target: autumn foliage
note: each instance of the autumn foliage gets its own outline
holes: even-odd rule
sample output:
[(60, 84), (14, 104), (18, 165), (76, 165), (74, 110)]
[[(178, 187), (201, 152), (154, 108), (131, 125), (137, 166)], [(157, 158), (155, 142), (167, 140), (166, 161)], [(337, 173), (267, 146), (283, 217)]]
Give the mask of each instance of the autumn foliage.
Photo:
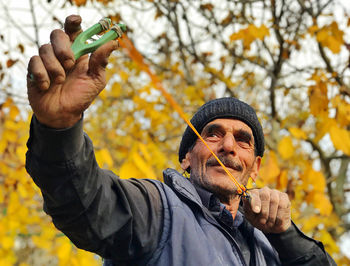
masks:
[[(177, 152), (181, 135), (186, 125), (177, 112), (159, 90), (158, 83), (171, 95), (188, 116), (207, 100), (223, 95), (238, 97), (255, 107), (264, 129), (267, 149), (256, 185), (260, 187), (266, 185), (287, 192), (292, 202), (293, 221), (308, 235), (323, 242), (326, 249), (340, 265), (349, 265), (350, 261), (340, 250), (340, 241), (350, 228), (349, 216), (350, 170), (350, 80), (349, 57), (350, 44), (345, 41), (349, 38), (350, 13), (332, 1), (210, 1), (117, 1), (86, 1), (70, 0), (71, 4), (83, 9), (92, 4), (116, 22), (122, 20), (128, 27), (128, 37), (135, 46), (134, 51), (125, 45), (111, 57), (107, 72), (109, 83), (84, 116), (84, 129), (94, 141), (96, 157), (100, 166), (112, 170), (123, 178), (133, 177), (162, 179), (162, 170), (169, 166), (178, 169)], [(25, 97), (25, 91), (12, 93), (10, 77), (13, 67), (30, 58), (14, 57), (5, 49), (3, 53), (0, 68), (0, 92), (0, 265), (100, 265), (101, 259), (90, 253), (76, 249), (67, 238), (54, 228), (49, 217), (43, 211), (41, 194), (24, 169), (26, 148), (25, 144), (29, 134), (30, 113), (27, 102), (23, 104), (18, 96)], [(25, 56), (24, 47), (20, 39), (14, 49)], [(121, 13), (117, 7), (127, 8), (140, 16)], [(63, 22), (65, 17), (58, 17), (50, 13), (53, 21)], [(135, 57), (139, 51), (144, 65)], [(335, 10), (341, 11), (341, 17), (333, 15)], [(51, 3), (43, 0), (42, 5), (50, 7)], [(24, 70), (20, 79), (24, 80), (26, 74)], [(140, 23), (144, 15), (146, 23)]]

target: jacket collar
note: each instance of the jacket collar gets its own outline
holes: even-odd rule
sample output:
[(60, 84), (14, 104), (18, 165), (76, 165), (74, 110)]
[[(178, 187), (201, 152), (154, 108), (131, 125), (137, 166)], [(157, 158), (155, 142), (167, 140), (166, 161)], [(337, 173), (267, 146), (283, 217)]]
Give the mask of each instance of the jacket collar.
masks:
[(196, 204), (201, 206), (203, 205), (200, 197), (197, 192), (195, 188), (189, 179), (184, 177), (180, 173), (173, 169), (169, 168), (163, 171), (163, 173), (164, 183), (170, 187), (176, 192), (196, 203)]
[[(205, 207), (211, 212), (214, 217), (218, 217), (223, 214), (222, 208), (220, 208), (221, 203), (219, 201), (212, 193), (204, 189), (199, 187), (195, 187), (190, 180), (190, 179), (185, 177), (175, 170), (170, 168), (163, 171), (163, 176), (165, 184), (172, 188), (176, 192), (195, 203), (201, 207)], [(243, 222), (244, 216), (238, 209), (236, 217), (233, 222), (233, 226), (236, 227), (240, 226)], [(218, 204), (217, 208), (210, 206)]]

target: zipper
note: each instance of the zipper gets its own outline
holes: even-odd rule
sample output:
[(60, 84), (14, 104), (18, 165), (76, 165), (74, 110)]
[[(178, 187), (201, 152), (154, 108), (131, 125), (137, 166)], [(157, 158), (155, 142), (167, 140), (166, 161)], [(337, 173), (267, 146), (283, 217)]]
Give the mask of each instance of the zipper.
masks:
[(231, 246), (235, 246), (241, 262), (243, 266), (247, 266), (247, 264), (246, 264), (241, 251), (236, 241), (227, 230), (220, 225), (208, 210), (204, 207), (200, 205), (192, 199), (186, 195), (175, 189), (176, 192), (178, 193), (188, 201), (193, 204), (197, 206), (196, 207), (200, 208), (206, 220), (210, 223), (218, 228), (226, 237), (227, 238), (232, 241), (233, 245)]

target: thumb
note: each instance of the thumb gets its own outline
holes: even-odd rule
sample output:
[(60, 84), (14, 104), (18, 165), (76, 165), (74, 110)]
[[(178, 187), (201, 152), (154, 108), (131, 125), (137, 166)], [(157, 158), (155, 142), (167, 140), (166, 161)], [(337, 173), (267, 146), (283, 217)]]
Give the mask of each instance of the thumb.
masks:
[(247, 210), (251, 211), (256, 214), (261, 212), (261, 201), (257, 192), (253, 190), (251, 193), (249, 198), (243, 200), (243, 205), (245, 210)]
[(92, 53), (89, 62), (89, 67), (88, 71), (89, 75), (93, 76), (94, 77), (102, 77), (104, 74), (105, 69), (108, 63), (108, 60), (111, 53), (119, 47), (118, 43), (116, 40), (112, 40), (103, 45), (96, 50), (96, 51)]

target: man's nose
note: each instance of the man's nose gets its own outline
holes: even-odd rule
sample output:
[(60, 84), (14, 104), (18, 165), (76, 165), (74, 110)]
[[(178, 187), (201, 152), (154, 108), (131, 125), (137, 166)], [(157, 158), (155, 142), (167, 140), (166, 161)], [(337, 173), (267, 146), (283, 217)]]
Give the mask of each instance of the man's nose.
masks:
[(237, 144), (235, 139), (233, 135), (229, 133), (227, 133), (223, 138), (221, 144), (220, 151), (225, 153), (229, 153), (230, 154), (235, 155), (236, 153)]

